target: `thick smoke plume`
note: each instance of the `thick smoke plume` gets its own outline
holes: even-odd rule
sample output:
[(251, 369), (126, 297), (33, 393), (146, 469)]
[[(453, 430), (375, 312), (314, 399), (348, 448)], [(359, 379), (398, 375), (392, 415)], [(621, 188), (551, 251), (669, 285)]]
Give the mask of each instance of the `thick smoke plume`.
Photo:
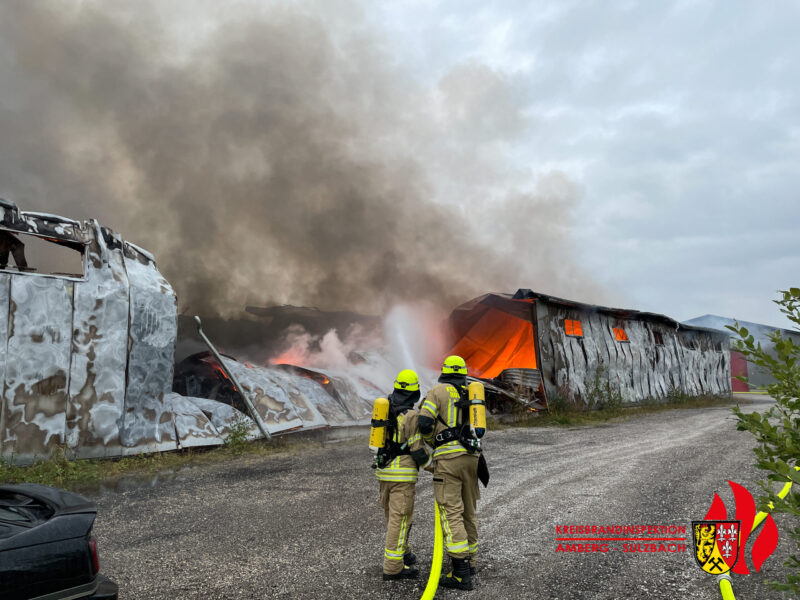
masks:
[(513, 146), (531, 126), (524, 110), (527, 100), (510, 77), (479, 64), (460, 65), (428, 85), (389, 51), (363, 5), (349, 2), (292, 4), (255, 2), (10, 1), (0, 4), (0, 194), (26, 209), (60, 213), (73, 218), (96, 218), (152, 251), (177, 292), (182, 309), (194, 312), (227, 314), (248, 304), (288, 303), (378, 313), (399, 302), (425, 300), (448, 308), (479, 293), (531, 287), (554, 293), (599, 299), (572, 261), (570, 225), (579, 190), (563, 174), (551, 173), (533, 177), (531, 168), (513, 167), (508, 157)]

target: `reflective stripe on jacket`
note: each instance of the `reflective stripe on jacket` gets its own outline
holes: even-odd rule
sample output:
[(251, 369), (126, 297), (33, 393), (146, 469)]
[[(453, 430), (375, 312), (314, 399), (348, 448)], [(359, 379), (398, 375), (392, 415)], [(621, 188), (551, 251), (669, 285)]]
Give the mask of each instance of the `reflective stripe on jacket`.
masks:
[[(412, 451), (424, 448), (423, 440), (419, 432), (417, 422), (419, 413), (412, 408), (397, 417), (397, 426), (392, 440), (401, 445), (407, 442), (407, 450)], [(410, 455), (401, 455), (396, 457), (384, 468), (376, 470), (376, 476), (380, 481), (403, 482), (416, 482), (418, 478), (418, 468), (416, 463)]]
[[(453, 384), (438, 383), (428, 392), (421, 406), (420, 414), (434, 419), (435, 425), (432, 435), (426, 441), (432, 445), (435, 435), (451, 427), (461, 426), (461, 409), (454, 405), (460, 401), (460, 394)], [(457, 440), (453, 440), (436, 448), (433, 455), (434, 459), (458, 455), (467, 451), (465, 447)], [(437, 417), (437, 416), (447, 423), (446, 427)]]

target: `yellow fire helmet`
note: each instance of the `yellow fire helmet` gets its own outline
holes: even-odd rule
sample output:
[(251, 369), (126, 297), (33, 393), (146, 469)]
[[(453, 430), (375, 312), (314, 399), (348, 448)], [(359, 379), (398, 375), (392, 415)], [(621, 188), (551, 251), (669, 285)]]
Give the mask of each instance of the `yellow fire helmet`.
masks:
[(442, 374), (452, 374), (467, 375), (467, 369), (465, 361), (462, 357), (455, 355), (451, 355), (446, 358), (443, 363)]
[(394, 383), (394, 388), (410, 391), (419, 391), (419, 380), (416, 372), (410, 369), (406, 369), (399, 372)]

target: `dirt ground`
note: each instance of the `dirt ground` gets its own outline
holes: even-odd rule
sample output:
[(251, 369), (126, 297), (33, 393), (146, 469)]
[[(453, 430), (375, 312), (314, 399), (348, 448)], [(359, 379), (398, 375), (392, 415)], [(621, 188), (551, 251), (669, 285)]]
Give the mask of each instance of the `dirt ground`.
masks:
[[(572, 428), (522, 428), (488, 433), (485, 446), (492, 478), (479, 503), (480, 557), (475, 592), (438, 591), (437, 598), (474, 597), (515, 600), (528, 599), (690, 598), (699, 600), (720, 598), (713, 579), (694, 563), (690, 521), (703, 519), (717, 491), (733, 513), (734, 501), (726, 480), (739, 482), (755, 493), (761, 474), (752, 467), (752, 436), (736, 430), (730, 408), (718, 407), (653, 414), (603, 426)], [(291, 453), (261, 457), (243, 456), (224, 463), (187, 469), (156, 483), (132, 482), (115, 489), (90, 491), (100, 510), (94, 531), (99, 541), (102, 571), (119, 583), (121, 599), (335, 598), (419, 599), (430, 569), (433, 538), (433, 504), (431, 476), (424, 472), (418, 485), (412, 545), (422, 564), (419, 581), (383, 582), (381, 576), (384, 527), (365, 434), (363, 439), (316, 445)], [(607, 553), (557, 553), (557, 525), (670, 525), (684, 527), (685, 553), (624, 552), (617, 541)], [(780, 577), (790, 547), (784, 534), (775, 554), (768, 559), (759, 574), (733, 577), (738, 600), (785, 598), (762, 584), (767, 579)], [(789, 522), (783, 514), (776, 520), (782, 533)], [(769, 398), (755, 398), (754, 408), (765, 406)]]

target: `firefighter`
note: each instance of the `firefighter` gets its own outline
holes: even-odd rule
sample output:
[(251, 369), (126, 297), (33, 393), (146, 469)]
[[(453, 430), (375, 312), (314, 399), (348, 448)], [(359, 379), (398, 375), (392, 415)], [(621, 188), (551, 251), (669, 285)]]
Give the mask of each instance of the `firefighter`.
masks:
[(13, 256), (18, 270), (23, 271), (29, 271), (24, 251), (25, 245), (18, 238), (9, 232), (0, 230), (0, 269), (6, 269), (9, 257), (9, 253)]
[[(448, 356), (444, 362), (438, 382), (428, 393), (423, 401), (418, 419), (419, 429), (427, 443), (433, 447), (433, 482), (435, 499), (439, 506), (446, 550), (450, 558), (451, 570), (439, 580), (440, 586), (465, 590), (473, 590), (472, 576), (475, 572), (478, 543), (476, 504), (480, 496), (478, 486), (478, 468), (480, 452), (480, 440), (470, 432), (467, 409), (468, 401), (466, 384), (467, 368), (464, 359), (458, 356)], [(477, 435), (483, 436), (483, 429)]]
[(380, 484), (380, 503), (384, 511), (387, 523), (383, 567), (383, 580), (394, 580), (418, 577), (419, 571), (415, 566), (416, 558), (409, 548), (409, 535), (411, 530), (416, 486), (419, 468), (428, 464), (430, 460), (417, 426), (418, 413), (414, 406), (420, 398), (419, 379), (414, 370), (406, 369), (399, 373), (394, 383), (394, 389), (389, 398), (390, 404), (386, 443), (376, 456), (377, 469), (376, 474)]

